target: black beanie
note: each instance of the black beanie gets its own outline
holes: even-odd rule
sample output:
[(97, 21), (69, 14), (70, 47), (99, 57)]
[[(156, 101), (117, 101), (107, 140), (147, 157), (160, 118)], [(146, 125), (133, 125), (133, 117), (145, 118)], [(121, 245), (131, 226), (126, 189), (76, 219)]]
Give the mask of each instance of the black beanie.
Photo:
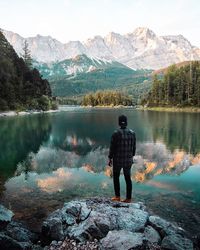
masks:
[(125, 115), (121, 115), (120, 117), (119, 115), (118, 121), (119, 125), (123, 127), (126, 127), (127, 125), (127, 117)]

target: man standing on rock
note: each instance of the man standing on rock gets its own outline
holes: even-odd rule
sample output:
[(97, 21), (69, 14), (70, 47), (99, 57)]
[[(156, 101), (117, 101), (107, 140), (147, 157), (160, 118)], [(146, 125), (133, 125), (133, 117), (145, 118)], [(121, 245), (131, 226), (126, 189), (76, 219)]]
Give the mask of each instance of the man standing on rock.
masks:
[[(135, 155), (136, 145), (136, 139), (135, 134), (132, 130), (127, 128), (127, 118), (125, 115), (121, 115), (118, 119), (118, 123), (120, 127), (120, 128), (115, 131), (112, 135), (110, 144), (109, 157), (108, 155), (109, 161), (108, 165), (111, 166), (113, 165), (113, 179), (115, 195), (112, 199), (114, 201), (120, 201), (124, 202), (129, 203), (131, 202), (132, 192), (131, 169), (131, 168), (133, 161), (133, 156)], [(120, 184), (119, 180), (120, 174), (122, 167), (126, 183), (126, 199), (122, 200), (120, 198)]]

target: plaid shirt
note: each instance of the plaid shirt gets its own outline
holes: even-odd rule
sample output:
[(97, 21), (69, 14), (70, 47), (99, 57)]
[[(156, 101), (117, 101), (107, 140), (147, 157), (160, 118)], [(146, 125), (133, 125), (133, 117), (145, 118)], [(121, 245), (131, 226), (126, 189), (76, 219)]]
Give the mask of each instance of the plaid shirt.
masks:
[(133, 161), (133, 156), (135, 155), (136, 145), (136, 139), (135, 134), (131, 129), (123, 128), (125, 129), (121, 128), (114, 132), (111, 138), (110, 148), (108, 157), (111, 159), (113, 159), (113, 166), (116, 167), (129, 167), (132, 165)]

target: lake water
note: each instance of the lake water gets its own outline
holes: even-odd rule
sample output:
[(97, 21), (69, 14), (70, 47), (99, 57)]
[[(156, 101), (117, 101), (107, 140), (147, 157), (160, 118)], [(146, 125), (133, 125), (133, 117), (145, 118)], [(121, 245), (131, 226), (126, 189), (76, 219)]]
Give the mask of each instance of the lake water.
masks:
[[(120, 114), (128, 115), (129, 127), (136, 131), (137, 147), (135, 162), (132, 168), (133, 192), (133, 200), (138, 201), (143, 201), (151, 211), (167, 219), (175, 222), (189, 231), (193, 235), (199, 232), (200, 226), (200, 123), (200, 113), (176, 113), (145, 111), (134, 110), (130, 108), (122, 109), (117, 109), (62, 107), (60, 112), (43, 114), (38, 114), (0, 118), (0, 202), (15, 212), (15, 218), (24, 221), (35, 230), (39, 230), (41, 221), (52, 211), (62, 206), (65, 201), (87, 197), (102, 196), (113, 197), (113, 186), (110, 168), (107, 165), (107, 157), (111, 134), (117, 126), (117, 119)], [(122, 197), (125, 197), (125, 183), (122, 175), (120, 180)]]

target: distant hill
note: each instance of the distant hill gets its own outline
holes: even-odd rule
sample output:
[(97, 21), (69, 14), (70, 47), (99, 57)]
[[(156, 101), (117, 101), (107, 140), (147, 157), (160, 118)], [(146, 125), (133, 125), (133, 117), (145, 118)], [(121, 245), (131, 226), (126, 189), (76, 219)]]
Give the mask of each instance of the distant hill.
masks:
[(51, 87), (53, 95), (60, 96), (73, 96), (82, 95), (99, 90), (108, 90), (106, 89), (118, 90), (126, 92), (134, 96), (136, 92), (136, 96), (138, 97), (138, 91), (136, 85), (138, 86), (145, 81), (149, 81), (152, 70), (134, 70), (124, 65), (114, 61), (106, 60), (101, 60), (97, 58), (90, 58), (85, 55), (79, 55), (74, 58), (55, 63), (47, 64), (35, 63), (35, 65), (43, 76), (49, 80)]

